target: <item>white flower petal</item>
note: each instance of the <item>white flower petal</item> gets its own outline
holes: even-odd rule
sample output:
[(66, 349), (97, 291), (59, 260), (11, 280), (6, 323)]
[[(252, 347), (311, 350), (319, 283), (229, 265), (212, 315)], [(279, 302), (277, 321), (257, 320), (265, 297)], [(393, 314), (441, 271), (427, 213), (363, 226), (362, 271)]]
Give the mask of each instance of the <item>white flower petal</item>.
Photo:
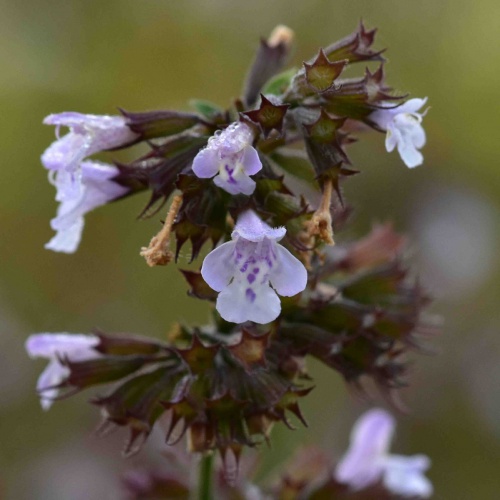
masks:
[(415, 148), (413, 144), (405, 144), (400, 142), (398, 145), (398, 151), (402, 160), (408, 168), (413, 168), (422, 164), (423, 162), (423, 155)]
[(40, 376), (37, 383), (37, 389), (40, 393), (41, 406), (45, 410), (49, 409), (58, 393), (58, 388), (55, 387), (65, 380), (69, 374), (69, 369), (60, 363), (59, 358), (66, 357), (72, 361), (82, 361), (99, 357), (100, 353), (93, 348), (99, 344), (99, 338), (94, 335), (70, 334), (63, 333), (57, 334), (41, 333), (43, 334), (34, 334), (29, 337), (25, 343), (25, 347), (30, 357), (41, 357), (48, 358), (50, 362)]
[(408, 497), (420, 497), (427, 498), (431, 496), (433, 492), (433, 488), (431, 482), (424, 476), (423, 471), (427, 469), (430, 464), (428, 457), (421, 455), (407, 457), (398, 455), (390, 455), (385, 459), (384, 483), (389, 490), (396, 494)]
[(277, 254), (276, 262), (270, 273), (270, 280), (272, 285), (279, 295), (286, 296), (292, 296), (304, 290), (307, 284), (307, 272), (303, 264), (286, 249), (281, 245), (275, 245), (275, 250)]
[(65, 170), (69, 172), (75, 171), (88, 152), (88, 142), (84, 136), (79, 134), (69, 133), (63, 137), (53, 142), (45, 151), (41, 157), (41, 161), (44, 167), (50, 170)]
[(391, 415), (381, 409), (374, 409), (367, 412), (359, 418), (352, 430), (350, 447), (336, 468), (335, 476), (338, 481), (348, 484), (355, 489), (361, 489), (377, 481), (382, 473), (383, 469), (383, 460), (388, 452), (395, 426), (395, 422)]
[(44, 248), (52, 251), (70, 254), (76, 252), (80, 243), (84, 224), (84, 217), (80, 217), (75, 220), (73, 224), (64, 229), (57, 229), (57, 233), (53, 236), (49, 242), (45, 244)]
[(405, 102), (400, 106), (394, 109), (394, 114), (407, 113), (415, 113), (423, 107), (426, 103), (428, 99), (427, 97), (423, 98), (414, 98), (409, 100)]
[(410, 100), (395, 108), (382, 109), (374, 112), (370, 115), (370, 119), (382, 129), (387, 131), (385, 142), (386, 150), (391, 153), (396, 146), (403, 161), (410, 169), (423, 163), (423, 155), (417, 150), (424, 146), (426, 142), (426, 137), (425, 132), (421, 124), (424, 114), (417, 112), (427, 103), (427, 98), (422, 99), (416, 98)]
[(390, 125), (387, 129), (387, 131), (385, 143), (386, 151), (388, 152), (392, 152), (395, 148), (396, 146), (402, 139), (400, 132), (392, 125)]
[(256, 149), (249, 145), (243, 149), (243, 156), (241, 160), (241, 165), (242, 163), (243, 169), (247, 175), (253, 175), (259, 172), (262, 168), (262, 164), (259, 157), (258, 153)]
[(272, 228), (260, 219), (256, 213), (252, 210), (248, 210), (239, 215), (236, 226), (232, 234), (232, 238), (241, 237), (249, 241), (257, 242), (267, 238), (277, 241), (281, 240), (286, 233), (286, 229), (284, 227)]
[(426, 141), (426, 136), (425, 131), (421, 125), (422, 124), (416, 124), (411, 131), (411, 140), (414, 146), (418, 149), (422, 148), (425, 145)]
[(243, 281), (240, 282), (234, 281), (220, 293), (217, 300), (216, 307), (223, 319), (230, 322), (239, 323), (250, 321), (261, 324), (269, 323), (278, 317), (281, 311), (281, 306), (279, 298), (271, 287), (267, 284), (263, 284), (259, 286), (247, 287)]
[(81, 169), (80, 176), (76, 179), (72, 179), (72, 174), (62, 171), (57, 172), (55, 182), (57, 190), (56, 199), (61, 202), (58, 208), (57, 215), (51, 222), (52, 228), (58, 232), (44, 248), (55, 251), (69, 253), (75, 252), (79, 245), (84, 224), (83, 216), (88, 212), (126, 193), (129, 189), (111, 180), (118, 173), (118, 169), (113, 166), (96, 162), (87, 161), (81, 163)]
[(99, 338), (94, 335), (75, 334), (63, 333), (40, 333), (33, 334), (26, 340), (25, 347), (30, 357), (34, 358), (38, 357), (51, 358), (61, 353), (67, 353), (79, 350), (94, 351), (91, 349), (99, 344)]
[(59, 363), (57, 359), (53, 359), (47, 366), (40, 376), (37, 382), (37, 390), (40, 394), (40, 402), (43, 409), (47, 410), (52, 406), (53, 400), (58, 395), (59, 389), (54, 387), (61, 383), (69, 374), (69, 369)]
[(220, 161), (218, 153), (214, 149), (210, 148), (205, 148), (199, 152), (193, 160), (192, 169), (195, 175), (200, 178), (210, 178), (216, 175), (219, 171), (220, 165)]
[(220, 293), (229, 283), (234, 274), (234, 261), (233, 256), (236, 244), (234, 241), (230, 241), (223, 244), (215, 249), (206, 256), (203, 262), (201, 273), (203, 278), (212, 289)]

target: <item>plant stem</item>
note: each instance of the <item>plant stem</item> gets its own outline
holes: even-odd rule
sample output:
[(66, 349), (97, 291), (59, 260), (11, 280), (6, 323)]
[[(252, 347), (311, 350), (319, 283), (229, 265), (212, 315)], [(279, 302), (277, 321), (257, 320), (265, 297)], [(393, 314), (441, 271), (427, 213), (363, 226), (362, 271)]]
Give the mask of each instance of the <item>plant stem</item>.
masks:
[(202, 456), (199, 466), (198, 500), (213, 500), (212, 484), (213, 472), (213, 465), (214, 453), (208, 452)]

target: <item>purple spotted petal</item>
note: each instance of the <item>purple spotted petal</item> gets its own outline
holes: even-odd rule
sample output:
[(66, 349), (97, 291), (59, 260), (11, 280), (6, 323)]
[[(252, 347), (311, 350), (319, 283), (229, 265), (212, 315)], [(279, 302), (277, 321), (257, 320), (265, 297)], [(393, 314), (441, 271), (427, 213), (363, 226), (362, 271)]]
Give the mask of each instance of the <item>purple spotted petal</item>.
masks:
[(272, 285), (279, 295), (286, 296), (292, 296), (304, 290), (307, 284), (307, 272), (303, 264), (286, 249), (280, 245), (276, 245), (276, 250), (277, 254), (276, 265), (270, 273), (270, 280)]
[(233, 238), (241, 237), (249, 241), (257, 242), (267, 238), (277, 241), (281, 240), (287, 231), (284, 227), (276, 228), (272, 228), (261, 220), (253, 210), (247, 210), (240, 215), (232, 235)]
[(250, 209), (240, 215), (232, 235), (233, 241), (224, 244), (213, 251), (205, 258), (202, 268), (202, 275), (209, 286), (220, 293), (215, 307), (225, 320), (238, 323), (249, 321), (264, 324), (274, 320), (280, 314), (281, 304), (275, 290), (282, 295), (294, 295), (304, 289), (307, 283), (307, 273), (303, 265), (289, 252), (276, 242), (285, 235), (285, 228), (272, 228), (266, 224)]
[(229, 176), (217, 175), (214, 179), (214, 183), (219, 187), (223, 189), (227, 192), (234, 195), (239, 194), (251, 195), (255, 191), (256, 183), (252, 179), (241, 170), (233, 175)]
[(251, 146), (248, 146), (244, 148), (242, 157), (241, 162), (243, 169), (247, 175), (253, 175), (259, 172), (262, 168), (262, 164), (259, 157), (257, 150)]
[(227, 242), (218, 247), (208, 254), (204, 260), (201, 271), (202, 276), (209, 286), (214, 290), (220, 293), (229, 283), (234, 274), (234, 265), (232, 257), (235, 251), (236, 242), (232, 241), (231, 242)]
[(240, 323), (247, 321), (252, 321), (262, 324), (269, 323), (278, 317), (281, 311), (281, 306), (279, 298), (274, 291), (269, 285), (265, 284), (258, 287), (247, 287), (245, 283), (233, 281), (230, 285), (225, 288), (219, 295), (217, 301), (216, 306), (222, 318), (229, 322)]
[(373, 409), (364, 414), (356, 423), (351, 434), (350, 447), (336, 468), (335, 477), (339, 482), (348, 484), (355, 489), (361, 489), (377, 481), (380, 477), (384, 469), (384, 459), (388, 452), (395, 425), (394, 420), (390, 414), (380, 409)]
[(216, 175), (219, 171), (220, 165), (220, 161), (218, 153), (214, 149), (205, 148), (199, 152), (193, 160), (192, 169), (196, 176), (200, 178), (210, 178)]

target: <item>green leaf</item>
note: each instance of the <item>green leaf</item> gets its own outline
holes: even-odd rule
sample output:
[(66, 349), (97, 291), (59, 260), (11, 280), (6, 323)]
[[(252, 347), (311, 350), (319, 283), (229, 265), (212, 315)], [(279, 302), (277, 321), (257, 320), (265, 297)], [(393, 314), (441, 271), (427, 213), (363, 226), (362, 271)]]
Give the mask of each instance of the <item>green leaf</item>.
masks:
[(223, 109), (211, 102), (206, 100), (198, 99), (193, 99), (189, 101), (190, 106), (194, 109), (199, 113), (208, 119), (212, 119), (217, 116), (223, 114)]
[(293, 175), (293, 176), (306, 182), (307, 184), (312, 185), (317, 188), (318, 187), (316, 182), (314, 170), (306, 155), (302, 151), (284, 148), (280, 148), (278, 151), (273, 152), (269, 157), (287, 173)]
[(297, 68), (292, 68), (288, 70), (277, 75), (269, 80), (263, 88), (262, 93), (265, 95), (271, 94), (272, 95), (281, 95), (287, 90), (290, 85), (291, 81), (297, 72)]

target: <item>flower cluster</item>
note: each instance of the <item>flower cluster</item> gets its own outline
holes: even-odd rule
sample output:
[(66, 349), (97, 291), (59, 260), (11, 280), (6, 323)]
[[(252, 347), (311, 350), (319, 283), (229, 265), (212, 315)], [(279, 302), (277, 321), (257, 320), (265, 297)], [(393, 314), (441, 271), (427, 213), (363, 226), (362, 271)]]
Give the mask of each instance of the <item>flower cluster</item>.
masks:
[[(189, 286), (189, 295), (213, 303), (213, 319), (208, 326), (189, 328), (179, 324), (167, 343), (130, 335), (113, 336), (99, 332), (91, 335), (39, 334), (29, 338), (26, 347), (30, 356), (50, 359), (37, 385), (45, 410), (53, 400), (99, 384), (114, 382), (111, 392), (94, 400), (109, 425), (127, 426), (131, 432), (126, 452), (135, 451), (160, 418), (168, 418), (167, 442), (188, 435), (189, 450), (205, 454), (218, 449), (226, 465), (229, 452), (237, 462), (242, 450), (269, 439), (272, 425), (280, 421), (291, 427), (290, 413), (306, 424), (298, 403), (312, 388), (305, 361), (312, 356), (341, 374), (348, 383), (360, 390), (364, 379), (371, 378), (391, 399), (405, 382), (408, 351), (422, 348), (422, 340), (436, 331), (423, 312), (429, 301), (421, 287), (410, 279), (404, 260), (404, 241), (389, 225), (379, 226), (361, 240), (335, 243), (352, 210), (342, 195), (342, 182), (360, 171), (352, 167), (346, 149), (357, 140), (352, 134), (373, 130), (386, 133), (386, 151), (397, 149), (407, 167), (421, 165), (425, 134), (421, 126), (426, 99), (409, 99), (395, 94), (385, 82), (383, 50), (374, 50), (375, 32), (360, 25), (350, 36), (323, 48), (298, 70), (284, 70), (294, 34), (280, 26), (268, 40), (263, 40), (248, 73), (242, 95), (226, 110), (206, 101), (193, 101), (195, 112), (158, 111), (139, 113), (122, 111), (122, 116), (99, 116), (70, 113), (49, 116), (44, 123), (70, 129), (41, 156), (61, 204), (51, 226), (58, 232), (46, 248), (71, 253), (78, 248), (86, 212), (112, 201), (147, 191), (151, 195), (140, 217), (152, 217), (172, 198), (162, 229), (141, 252), (150, 267), (176, 262), (184, 243), (191, 242), (191, 260), (195, 260), (209, 241), (213, 246), (197, 269), (181, 270)], [(432, 488), (421, 474), (428, 464), (423, 457), (404, 458), (388, 454), (387, 450), (394, 423), (389, 415), (375, 410), (356, 426), (350, 451), (323, 485), (355, 492), (376, 484), (400, 495), (429, 496)], [(130, 163), (106, 164), (87, 159), (95, 153), (128, 147), (143, 142), (150, 150)], [(380, 64), (376, 71), (367, 68), (361, 77), (343, 78), (345, 67), (361, 62)]]
[[(250, 461), (243, 461), (241, 474), (237, 481), (228, 484), (223, 474), (215, 484), (216, 498), (274, 499), (291, 498), (327, 498), (361, 500), (384, 500), (428, 498), (432, 495), (433, 486), (423, 473), (431, 465), (428, 457), (421, 455), (414, 456), (390, 455), (388, 449), (395, 424), (394, 418), (385, 410), (373, 409), (362, 415), (353, 427), (350, 447), (341, 461), (334, 465), (330, 455), (316, 448), (302, 448), (282, 469), (279, 480), (263, 486), (256, 484)], [(188, 458), (169, 456), (161, 470), (131, 469), (122, 477), (126, 492), (135, 500), (150, 498), (164, 498), (165, 492), (179, 492), (187, 497), (194, 488), (193, 479), (186, 472), (192, 464)]]

